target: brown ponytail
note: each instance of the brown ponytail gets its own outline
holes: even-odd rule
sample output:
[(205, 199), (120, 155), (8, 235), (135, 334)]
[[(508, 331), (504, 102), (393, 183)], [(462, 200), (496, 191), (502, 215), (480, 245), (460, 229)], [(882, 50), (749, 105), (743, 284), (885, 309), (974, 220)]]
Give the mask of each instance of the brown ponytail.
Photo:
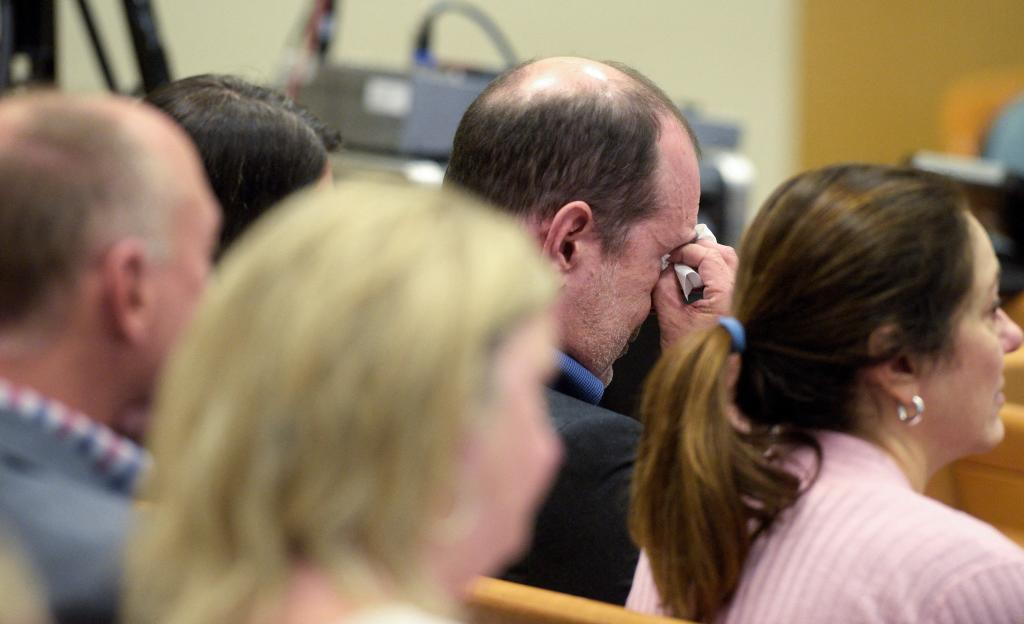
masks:
[(630, 526), (634, 539), (648, 550), (653, 575), (664, 605), (678, 616), (701, 619), (713, 616), (737, 586), (752, 540), (797, 496), (799, 483), (795, 477), (765, 460), (767, 431), (755, 430), (743, 433), (736, 429), (728, 373), (731, 339), (725, 330), (716, 326), (674, 346), (662, 356), (648, 378), (640, 407), (645, 427), (641, 441), (634, 476)]
[[(964, 292), (969, 291), (973, 270), (964, 197), (944, 179), (923, 172), (873, 165), (840, 165), (802, 174), (781, 186), (767, 201), (749, 227), (740, 247), (733, 313), (744, 325), (747, 344), (736, 371), (730, 363), (730, 335), (720, 326), (690, 335), (665, 352), (648, 379), (640, 407), (645, 426), (635, 470), (630, 524), (634, 539), (645, 549), (663, 604), (678, 616), (710, 620), (727, 604), (741, 577), (751, 545), (799, 495), (800, 479), (784, 470), (786, 457), (797, 446), (809, 446), (821, 456), (813, 434), (816, 430), (853, 431), (858, 425), (852, 407), (859, 392), (859, 370), (901, 354), (937, 358), (948, 351), (954, 319)], [(881, 326), (892, 327), (892, 339), (881, 354), (868, 350), (869, 336)]]

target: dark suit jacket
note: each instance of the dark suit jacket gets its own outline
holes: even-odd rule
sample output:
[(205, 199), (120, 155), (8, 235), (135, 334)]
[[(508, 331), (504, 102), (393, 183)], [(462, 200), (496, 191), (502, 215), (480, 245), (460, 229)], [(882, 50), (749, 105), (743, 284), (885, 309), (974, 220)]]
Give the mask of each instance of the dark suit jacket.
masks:
[(617, 604), (624, 604), (630, 589), (639, 551), (629, 537), (627, 522), (630, 484), (637, 446), (642, 428), (636, 420), (576, 399), (560, 392), (548, 389), (548, 397), (551, 416), (565, 446), (565, 460), (554, 486), (538, 515), (532, 543), (526, 556), (503, 575), (507, 580)]
[(62, 624), (106, 623), (115, 621), (120, 573), (121, 546), (128, 530), (131, 511), (131, 498), (108, 488), (82, 455), (32, 424), (6, 413), (0, 413), (0, 525), (15, 539), (42, 582), (56, 620)]

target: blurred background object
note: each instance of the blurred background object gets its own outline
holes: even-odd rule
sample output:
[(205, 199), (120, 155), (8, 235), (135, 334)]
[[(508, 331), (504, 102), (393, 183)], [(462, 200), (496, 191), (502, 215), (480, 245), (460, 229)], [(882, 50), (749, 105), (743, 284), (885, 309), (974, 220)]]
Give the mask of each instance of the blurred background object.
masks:
[(986, 68), (968, 73), (955, 79), (942, 94), (940, 114), (941, 149), (945, 152), (964, 155), (977, 155), (981, 152), (990, 128), (999, 113), (1014, 98), (1024, 92), (1024, 65), (995, 68)]
[(982, 149), (982, 156), (986, 158), (1003, 164), (1011, 171), (1020, 176), (1024, 176), (1024, 85), (1022, 85), (1013, 100), (1002, 107), (986, 133), (984, 145)]
[[(55, 0), (0, 0), (0, 90), (20, 86), (56, 83), (58, 75), (57, 56), (58, 44), (57, 5)], [(150, 0), (122, 0), (123, 25), (130, 38), (141, 84), (129, 91), (138, 94), (145, 93), (169, 81), (170, 73), (154, 11)], [(109, 91), (122, 92), (111, 64), (105, 40), (96, 20), (90, 0), (75, 0), (82, 28), (88, 37), (97, 68), (102, 74), (105, 85)], [(64, 14), (72, 2), (59, 3)], [(105, 7), (114, 3), (104, 2)]]

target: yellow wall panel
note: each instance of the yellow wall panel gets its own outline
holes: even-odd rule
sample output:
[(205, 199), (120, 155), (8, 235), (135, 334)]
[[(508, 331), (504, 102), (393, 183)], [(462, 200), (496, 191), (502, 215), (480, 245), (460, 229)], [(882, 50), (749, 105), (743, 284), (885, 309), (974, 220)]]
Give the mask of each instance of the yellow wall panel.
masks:
[(1024, 66), (1024, 3), (1020, 0), (862, 0), (858, 2), (838, 2), (834, 0), (804, 0), (802, 17), (799, 160), (805, 168), (843, 161), (896, 163), (918, 148), (938, 149), (942, 143), (939, 131), (943, 93), (957, 80), (985, 69)]

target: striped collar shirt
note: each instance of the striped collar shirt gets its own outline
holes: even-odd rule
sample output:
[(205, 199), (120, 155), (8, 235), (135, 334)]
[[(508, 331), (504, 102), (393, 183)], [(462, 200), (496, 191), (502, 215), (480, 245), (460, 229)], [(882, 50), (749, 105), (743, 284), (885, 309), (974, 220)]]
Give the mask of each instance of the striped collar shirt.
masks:
[(98, 478), (113, 490), (129, 496), (133, 495), (140, 477), (148, 468), (151, 462), (149, 454), (133, 442), (80, 412), (72, 409), (29, 388), (17, 386), (0, 378), (0, 417), (16, 418), (60, 442), (81, 458), (95, 473)]

